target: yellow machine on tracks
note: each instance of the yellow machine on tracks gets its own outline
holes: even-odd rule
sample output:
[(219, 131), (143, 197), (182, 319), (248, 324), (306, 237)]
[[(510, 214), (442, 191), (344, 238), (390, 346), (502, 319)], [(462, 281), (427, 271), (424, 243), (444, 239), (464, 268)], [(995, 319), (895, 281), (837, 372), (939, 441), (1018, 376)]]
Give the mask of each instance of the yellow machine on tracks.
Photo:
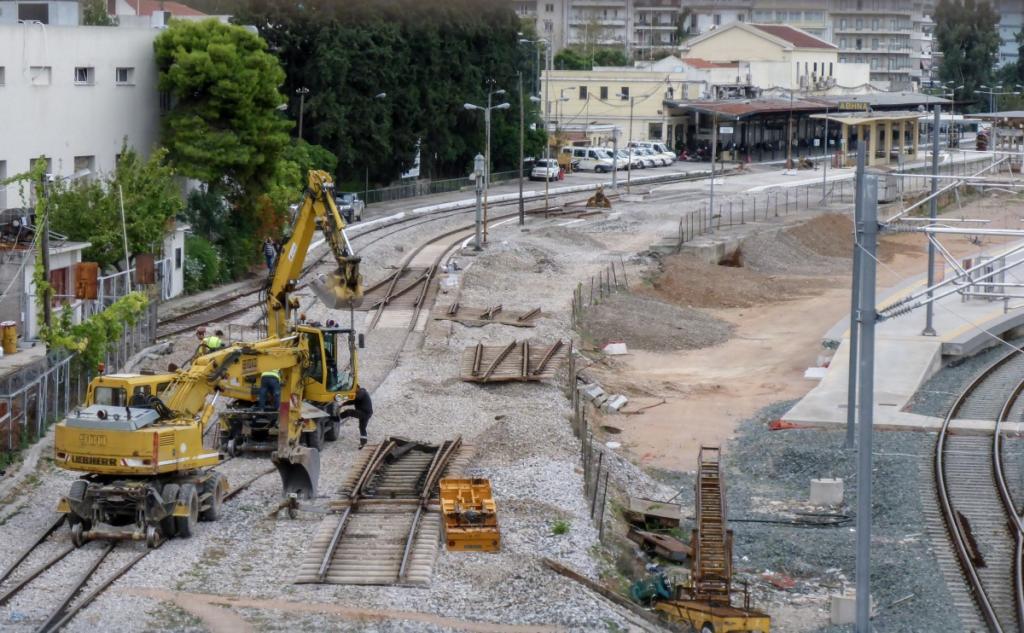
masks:
[(174, 381), (175, 373), (159, 373), (142, 371), (138, 373), (124, 373), (102, 374), (91, 381), (87, 389), (86, 400), (87, 405), (97, 404), (111, 406), (119, 406), (148, 407), (148, 403), (151, 396), (161, 394)]
[[(85, 473), (61, 500), (58, 509), (67, 515), (76, 546), (97, 538), (144, 539), (151, 547), (172, 536), (191, 536), (199, 519), (216, 520), (229, 485), (221, 474), (211, 469), (223, 459), (217, 449), (204, 447), (203, 436), (213, 418), (218, 397), (234, 398), (235, 409), (228, 430), (270, 422), (276, 432), (273, 460), (281, 476), (285, 496), (315, 496), (319, 470), (319, 441), (326, 432), (323, 418), (334, 419), (336, 405), (351, 397), (357, 388), (356, 337), (352, 328), (323, 328), (295, 324), (292, 319), (299, 302), (289, 295), (295, 288), (316, 228), (321, 229), (339, 267), (333, 274), (312, 283), (314, 292), (332, 309), (349, 308), (357, 307), (362, 298), (362, 282), (356, 258), (344, 233), (345, 224), (335, 206), (331, 178), (324, 172), (310, 171), (308, 189), (290, 240), (285, 244), (267, 293), (267, 338), (253, 343), (238, 343), (195, 358), (187, 369), (179, 370), (161, 394), (152, 393), (144, 408), (112, 398), (77, 409), (56, 427), (55, 460), (60, 467)], [(281, 390), (278, 406), (269, 410), (253, 405), (263, 373), (278, 372)]]

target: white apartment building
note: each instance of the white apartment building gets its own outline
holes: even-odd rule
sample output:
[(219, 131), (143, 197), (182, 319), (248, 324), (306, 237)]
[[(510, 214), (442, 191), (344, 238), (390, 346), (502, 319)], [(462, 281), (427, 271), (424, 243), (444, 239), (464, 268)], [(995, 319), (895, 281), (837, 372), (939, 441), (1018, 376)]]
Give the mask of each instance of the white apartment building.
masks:
[[(33, 160), (44, 156), (48, 172), (65, 177), (86, 169), (95, 175), (112, 171), (123, 141), (146, 156), (158, 141), (160, 106), (153, 42), (158, 30), (114, 27), (50, 26), (34, 23), (0, 24), (0, 180), (28, 170)], [(16, 184), (0, 189), (0, 209), (25, 206)]]
[(999, 66), (1018, 61), (1018, 44), (1015, 37), (1024, 27), (1024, 0), (992, 0), (1000, 17), (999, 30), (1001, 45), (999, 51)]

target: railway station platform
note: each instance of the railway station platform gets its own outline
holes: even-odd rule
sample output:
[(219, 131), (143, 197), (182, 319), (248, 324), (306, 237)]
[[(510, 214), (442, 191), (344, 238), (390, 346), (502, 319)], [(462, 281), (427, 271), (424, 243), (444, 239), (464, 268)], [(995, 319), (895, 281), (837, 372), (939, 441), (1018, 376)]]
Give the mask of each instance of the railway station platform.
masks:
[[(907, 412), (905, 408), (920, 386), (944, 365), (958, 357), (966, 357), (993, 346), (1004, 345), (1003, 339), (1018, 333), (1024, 325), (1024, 310), (1016, 309), (1005, 310), (1004, 302), (979, 299), (962, 300), (961, 294), (952, 294), (936, 302), (933, 320), (936, 336), (924, 336), (925, 308), (878, 323), (876, 328), (875, 399), (874, 424), (876, 428), (888, 430), (938, 430), (943, 419)], [(825, 375), (818, 384), (783, 416), (784, 421), (807, 426), (846, 426), (847, 397), (850, 344), (849, 315), (826, 332), (824, 339), (838, 341), (839, 345)], [(898, 298), (925, 287), (925, 280), (922, 276), (909, 279), (880, 297), (878, 307), (888, 305)], [(954, 427), (966, 431), (991, 431), (992, 420), (956, 420)], [(1007, 425), (1008, 432), (1024, 432), (1024, 422)], [(1010, 269), (1008, 278), (1024, 279), (1024, 270)], [(996, 256), (1009, 250), (1013, 245), (1003, 245), (989, 254)], [(1019, 253), (1008, 258), (1007, 263), (1024, 259)], [(1013, 348), (1005, 346), (1007, 353)]]

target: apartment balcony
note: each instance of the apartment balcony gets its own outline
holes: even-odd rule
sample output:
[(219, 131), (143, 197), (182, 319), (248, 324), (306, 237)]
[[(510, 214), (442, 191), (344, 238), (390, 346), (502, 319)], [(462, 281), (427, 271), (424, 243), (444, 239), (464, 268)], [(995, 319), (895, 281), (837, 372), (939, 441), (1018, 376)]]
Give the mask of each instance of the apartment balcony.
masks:
[(916, 52), (910, 47), (899, 47), (891, 48), (887, 47), (881, 48), (872, 48), (840, 47), (840, 54), (883, 54), (906, 55)]
[(838, 23), (833, 23), (833, 31), (837, 34), (849, 34), (858, 35), (863, 34), (885, 36), (908, 36), (913, 32), (909, 24), (904, 28), (898, 28), (894, 29), (887, 27), (880, 27), (876, 29), (867, 26), (861, 27), (856, 27), (852, 25), (848, 25), (845, 27), (839, 26)]
[(572, 4), (573, 8), (586, 7), (615, 8), (621, 8), (625, 9), (626, 5), (625, 0), (574, 0)]
[(676, 25), (672, 24), (645, 23), (643, 22), (634, 22), (634, 25), (637, 30), (654, 31), (673, 31), (677, 30)]
[(596, 26), (614, 28), (624, 28), (626, 25), (626, 18), (602, 18), (580, 17), (574, 17), (569, 20), (570, 25), (577, 27)]

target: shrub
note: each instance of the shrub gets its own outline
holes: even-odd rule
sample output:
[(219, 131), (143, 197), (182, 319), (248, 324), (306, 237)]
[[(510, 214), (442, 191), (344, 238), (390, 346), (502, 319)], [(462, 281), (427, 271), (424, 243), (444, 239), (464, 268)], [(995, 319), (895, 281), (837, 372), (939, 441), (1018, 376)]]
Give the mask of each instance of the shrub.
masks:
[(184, 286), (187, 293), (192, 294), (212, 287), (222, 279), (222, 273), (220, 263), (220, 257), (211, 243), (205, 238), (195, 235), (188, 235), (186, 239), (184, 269)]

